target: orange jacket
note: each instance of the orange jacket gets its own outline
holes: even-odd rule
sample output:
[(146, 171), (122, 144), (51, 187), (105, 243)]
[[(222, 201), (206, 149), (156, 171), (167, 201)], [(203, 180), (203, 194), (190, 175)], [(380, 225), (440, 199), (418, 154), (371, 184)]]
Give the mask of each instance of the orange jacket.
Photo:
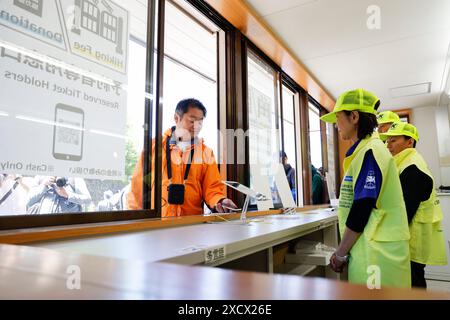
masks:
[[(170, 138), (171, 130), (169, 129), (164, 133), (162, 141), (162, 195), (161, 204), (162, 208), (161, 217), (193, 215), (203, 214), (202, 200), (203, 200), (212, 208), (222, 199), (226, 197), (225, 190), (225, 186), (222, 181), (212, 150), (203, 144), (203, 139), (199, 139), (197, 143), (193, 146), (195, 150), (191, 166), (188, 177), (185, 183), (185, 188), (184, 203), (181, 205), (172, 205), (167, 203), (168, 195), (167, 189), (169, 182), (167, 173), (166, 146), (166, 141)], [(128, 208), (135, 210), (142, 209), (143, 179), (143, 153), (142, 153), (134, 171), (131, 183), (131, 188), (128, 198)], [(186, 167), (192, 147), (187, 149), (183, 152), (175, 145), (170, 145), (171, 152), (172, 184), (182, 184)], [(152, 175), (151, 185), (154, 190), (154, 175)], [(155, 142), (153, 139), (152, 147), (152, 151), (154, 155)], [(154, 156), (152, 159), (152, 168), (154, 168)], [(152, 204), (154, 203), (152, 193)]]

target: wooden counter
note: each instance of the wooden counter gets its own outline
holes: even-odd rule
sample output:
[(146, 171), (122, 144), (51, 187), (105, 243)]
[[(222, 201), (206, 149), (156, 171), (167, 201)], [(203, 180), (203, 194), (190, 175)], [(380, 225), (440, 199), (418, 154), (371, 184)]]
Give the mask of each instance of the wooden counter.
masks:
[[(180, 299), (221, 300), (226, 301), (232, 299), (279, 299), (288, 300), (321, 299), (325, 300), (338, 299), (450, 299), (450, 294), (412, 290), (385, 288), (378, 290), (370, 290), (365, 287), (319, 278), (310, 278), (287, 275), (272, 275), (260, 273), (225, 270), (216, 268), (145, 262), (54, 251), (49, 249), (12, 245), (0, 245), (0, 299)], [(79, 266), (81, 273), (81, 290), (67, 290), (68, 268), (73, 265)]]
[[(337, 247), (337, 217), (336, 212), (325, 209), (317, 209), (306, 212), (299, 212), (294, 215), (272, 215), (249, 218), (247, 225), (238, 220), (223, 221), (215, 223), (204, 223), (185, 226), (178, 226), (155, 230), (139, 231), (85, 238), (36, 243), (31, 245), (61, 251), (117, 258), (139, 260), (150, 262), (167, 262), (191, 265), (205, 263), (205, 249), (226, 246), (226, 258), (221, 260), (220, 264), (271, 248), (276, 245), (295, 239), (301, 236), (320, 230), (330, 231), (328, 238), (336, 237), (325, 244)], [(254, 271), (263, 271), (265, 267), (252, 269)]]

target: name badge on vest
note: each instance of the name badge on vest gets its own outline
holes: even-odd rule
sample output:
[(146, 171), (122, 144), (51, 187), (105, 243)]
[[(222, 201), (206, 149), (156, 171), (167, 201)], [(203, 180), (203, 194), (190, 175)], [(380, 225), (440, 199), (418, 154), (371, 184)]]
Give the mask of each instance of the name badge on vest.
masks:
[(341, 188), (341, 192), (339, 198), (339, 207), (348, 209), (352, 207), (354, 194), (353, 191), (353, 176), (345, 176), (342, 183)]

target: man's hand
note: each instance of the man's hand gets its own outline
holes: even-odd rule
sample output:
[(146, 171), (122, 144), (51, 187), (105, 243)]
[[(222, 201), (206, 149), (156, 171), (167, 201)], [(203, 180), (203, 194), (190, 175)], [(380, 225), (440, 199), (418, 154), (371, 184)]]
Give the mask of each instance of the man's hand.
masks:
[(346, 264), (346, 262), (340, 261), (337, 259), (336, 254), (333, 254), (330, 259), (330, 266), (332, 270), (338, 273), (342, 273), (344, 268)]
[(52, 177), (49, 177), (45, 180), (43, 182), (45, 185), (50, 187), (50, 186), (56, 182), (56, 177), (54, 176), (50, 176)]
[(56, 185), (55, 190), (58, 195), (67, 199), (68, 198), (68, 194), (64, 187), (57, 187)]
[(24, 183), (23, 178), (22, 176), (17, 176), (16, 180), (25, 191), (28, 192), (30, 188), (27, 184)]
[(232, 208), (236, 209), (237, 207), (232, 200), (228, 199), (229, 198), (225, 198), (220, 201), (219, 201), (215, 207), (216, 211), (220, 213), (225, 213), (230, 212), (232, 211), (227, 208)]

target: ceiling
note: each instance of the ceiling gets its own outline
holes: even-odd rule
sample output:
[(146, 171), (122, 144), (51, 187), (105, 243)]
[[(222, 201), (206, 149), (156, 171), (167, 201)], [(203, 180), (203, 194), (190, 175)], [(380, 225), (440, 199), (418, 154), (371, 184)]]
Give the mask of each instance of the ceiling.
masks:
[[(344, 91), (359, 87), (372, 91), (382, 100), (381, 110), (408, 108), (439, 105), (442, 92), (448, 88), (448, 66), (450, 62), (449, 48), (450, 42), (450, 0), (263, 0), (245, 0), (262, 18), (270, 28), (299, 59), (322, 85), (335, 99)], [(429, 83), (430, 93), (397, 97), (399, 93), (392, 93), (390, 89), (424, 83)], [(370, 30), (367, 26), (367, 21), (374, 17), (373, 11), (366, 13), (370, 5), (377, 5), (380, 10), (380, 29)]]

